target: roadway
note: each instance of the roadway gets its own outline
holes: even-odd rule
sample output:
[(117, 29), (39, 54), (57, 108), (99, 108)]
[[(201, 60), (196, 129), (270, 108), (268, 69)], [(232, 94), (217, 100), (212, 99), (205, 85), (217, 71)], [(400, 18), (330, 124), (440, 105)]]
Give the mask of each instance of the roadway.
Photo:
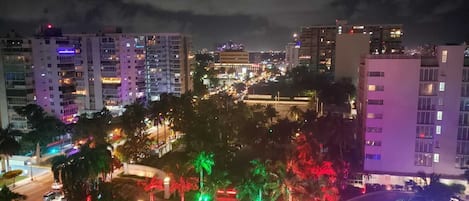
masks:
[(374, 192), (365, 194), (361, 196), (350, 199), (347, 201), (405, 201), (409, 200), (413, 197), (414, 193), (402, 191), (377, 191), (379, 192)]
[(52, 190), (51, 186), (53, 182), (53, 175), (51, 171), (48, 171), (39, 176), (34, 177), (34, 181), (30, 181), (29, 178), (19, 182), (18, 183), (16, 187), (12, 188), (12, 191), (22, 194), (27, 196), (27, 199), (24, 201), (43, 201), (43, 195), (47, 192)]

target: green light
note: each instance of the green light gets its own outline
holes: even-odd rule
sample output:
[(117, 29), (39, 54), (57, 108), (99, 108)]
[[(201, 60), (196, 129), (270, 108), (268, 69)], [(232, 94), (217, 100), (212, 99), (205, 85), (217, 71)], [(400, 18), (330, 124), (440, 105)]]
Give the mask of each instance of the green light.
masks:
[(196, 198), (197, 201), (211, 201), (212, 199), (212, 198), (209, 194), (199, 193), (198, 194)]

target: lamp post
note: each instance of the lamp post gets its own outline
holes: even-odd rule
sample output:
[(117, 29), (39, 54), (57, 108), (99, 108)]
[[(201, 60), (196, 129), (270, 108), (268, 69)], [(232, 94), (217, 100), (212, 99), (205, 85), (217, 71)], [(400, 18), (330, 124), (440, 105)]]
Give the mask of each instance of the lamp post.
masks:
[(32, 163), (33, 162), (29, 161), (27, 163), (30, 167), (30, 178), (32, 182), (33, 180), (33, 174)]
[(169, 199), (170, 195), (170, 177), (165, 177), (163, 181), (164, 187), (164, 199)]

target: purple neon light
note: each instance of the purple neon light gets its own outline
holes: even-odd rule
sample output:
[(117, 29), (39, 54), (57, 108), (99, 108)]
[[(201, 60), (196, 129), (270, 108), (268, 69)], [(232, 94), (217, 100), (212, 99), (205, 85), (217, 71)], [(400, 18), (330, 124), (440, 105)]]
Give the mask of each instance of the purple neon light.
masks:
[(75, 54), (76, 50), (73, 48), (58, 48), (57, 51), (59, 54)]

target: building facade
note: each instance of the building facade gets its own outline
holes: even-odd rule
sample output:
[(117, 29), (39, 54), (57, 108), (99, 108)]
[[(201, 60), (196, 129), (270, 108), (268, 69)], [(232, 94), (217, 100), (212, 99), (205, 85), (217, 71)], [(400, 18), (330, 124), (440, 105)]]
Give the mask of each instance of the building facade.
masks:
[(32, 48), (31, 39), (21, 37), (13, 32), (7, 35), (7, 37), (0, 39), (0, 84), (0, 113), (1, 127), (5, 128), (9, 126), (13, 129), (17, 130), (26, 131), (28, 127), (26, 118), (19, 115), (15, 112), (14, 108), (22, 107), (26, 105), (35, 103), (34, 85), (33, 80)]
[(286, 46), (285, 60), (286, 64), (286, 70), (290, 70), (293, 68), (298, 66), (299, 62), (299, 50), (300, 46), (295, 43), (288, 43)]
[(469, 49), (465, 44), (458, 46), (438, 46), (431, 54), (410, 56), (406, 55), (370, 55), (365, 58), (360, 68), (360, 77), (358, 102), (361, 131), (364, 137), (364, 170), (369, 173), (412, 176), (420, 172), (441, 174), (443, 178), (462, 178), (463, 170), (468, 167), (469, 154)]
[(32, 39), (32, 54), (34, 77), (36, 100), (36, 104), (40, 106), (47, 112), (54, 115), (65, 123), (70, 123), (74, 122), (78, 113), (78, 107), (75, 102), (76, 83), (77, 71), (82, 64), (77, 55), (81, 55), (81, 41), (77, 39), (63, 36), (60, 29), (48, 25), (42, 26), (38, 34)]
[(145, 87), (145, 50), (144, 52), (145, 44), (144, 36), (140, 36), (135, 34), (126, 34), (111, 32), (110, 33), (88, 34), (78, 34), (66, 35), (72, 38), (79, 38), (82, 42), (82, 51), (80, 59), (83, 64), (77, 71), (81, 76), (77, 77), (77, 83), (76, 100), (81, 112), (91, 112), (98, 111), (105, 107), (115, 115), (119, 115), (124, 111), (124, 106), (132, 103), (139, 99), (144, 97)]
[(191, 37), (177, 33), (156, 33), (154, 34), (145, 34), (145, 54), (146, 58), (145, 73), (145, 86), (147, 99), (152, 101), (159, 100), (162, 93), (170, 93), (176, 95), (180, 95), (186, 92), (193, 90), (192, 69), (193, 56), (191, 53)]
[(401, 44), (403, 34), (402, 25), (398, 24), (380, 25), (351, 25), (344, 21), (336, 21), (336, 25), (325, 25), (302, 27), (299, 39), (300, 48), (299, 53), (299, 60), (300, 64), (311, 68), (316, 71), (333, 73), (335, 69), (336, 57), (335, 59), (336, 43), (336, 39), (338, 35), (345, 34), (365, 34), (370, 35), (369, 47), (370, 54), (383, 54), (400, 53), (404, 50)]

